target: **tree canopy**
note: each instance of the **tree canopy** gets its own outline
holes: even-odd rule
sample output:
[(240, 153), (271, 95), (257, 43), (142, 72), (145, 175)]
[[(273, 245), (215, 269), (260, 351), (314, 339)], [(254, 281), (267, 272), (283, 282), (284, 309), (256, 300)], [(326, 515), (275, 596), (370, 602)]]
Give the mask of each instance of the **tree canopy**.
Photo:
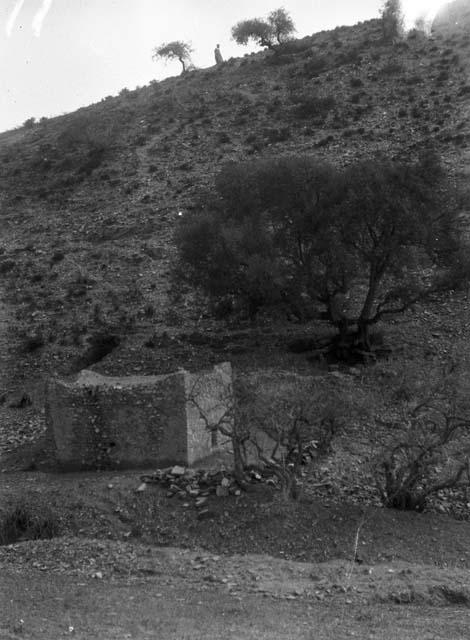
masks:
[(183, 222), (176, 238), (185, 280), (200, 287), (212, 300), (229, 302), (253, 315), (262, 307), (283, 307), (300, 318), (308, 317), (316, 309), (321, 308), (340, 336), (352, 335), (361, 348), (368, 348), (369, 329), (380, 320), (405, 310), (416, 301), (424, 299), (440, 286), (445, 288), (443, 274), (448, 273), (458, 253), (458, 244), (453, 225), (454, 217), (448, 194), (445, 199), (445, 175), (431, 153), (414, 163), (374, 159), (359, 162), (340, 170), (309, 157), (294, 157), (227, 165), (217, 176), (214, 191), (203, 198), (198, 211)]
[(190, 61), (193, 50), (190, 44), (182, 41), (174, 41), (162, 44), (154, 49), (152, 58), (154, 59), (163, 58), (169, 60), (177, 59), (182, 65), (182, 72), (186, 72), (187, 65)]
[(238, 23), (232, 28), (232, 37), (238, 44), (245, 45), (251, 40), (260, 46), (266, 47), (274, 51), (278, 46), (287, 41), (295, 31), (295, 27), (292, 19), (288, 13), (284, 8), (280, 8), (271, 12), (266, 19), (257, 18), (245, 20)]

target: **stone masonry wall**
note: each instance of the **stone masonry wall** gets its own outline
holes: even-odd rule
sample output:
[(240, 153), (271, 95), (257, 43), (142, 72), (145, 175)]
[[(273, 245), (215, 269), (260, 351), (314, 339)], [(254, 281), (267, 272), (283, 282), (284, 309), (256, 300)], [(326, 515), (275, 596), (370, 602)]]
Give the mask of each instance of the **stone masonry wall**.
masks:
[(224, 424), (228, 429), (233, 429), (233, 404), (232, 371), (230, 363), (223, 363), (216, 365), (211, 371), (192, 373), (185, 372), (187, 433), (188, 439), (188, 463), (190, 464), (216, 450), (232, 451), (231, 441), (219, 433), (212, 432), (208, 427), (217, 425), (223, 418)]
[(184, 463), (187, 457), (184, 382), (184, 372), (165, 376), (138, 376), (126, 378), (109, 378), (84, 370), (75, 381), (52, 380), (48, 385), (46, 405), (46, 421), (54, 436), (57, 458), (60, 465), (66, 468), (113, 468), (147, 466), (177, 462)]
[(46, 393), (46, 422), (49, 433), (53, 436), (57, 461), (63, 469), (95, 469), (164, 466), (175, 463), (189, 464), (211, 453), (220, 444), (215, 442), (188, 395), (189, 388), (195, 393), (196, 402), (212, 420), (220, 414), (222, 402), (227, 402), (231, 391), (231, 364), (225, 364), (199, 375), (181, 371), (174, 374), (155, 376), (106, 377), (91, 371), (82, 371), (77, 378), (70, 380), (50, 380)]

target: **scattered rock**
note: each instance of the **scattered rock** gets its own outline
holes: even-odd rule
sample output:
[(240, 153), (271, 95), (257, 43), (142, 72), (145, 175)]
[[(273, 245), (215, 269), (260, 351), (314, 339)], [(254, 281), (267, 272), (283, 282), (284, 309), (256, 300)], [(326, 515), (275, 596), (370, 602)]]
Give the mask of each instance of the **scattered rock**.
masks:
[(186, 471), (186, 469), (185, 468), (181, 466), (176, 465), (170, 470), (171, 475), (179, 477), (180, 476), (184, 476)]
[[(183, 500), (187, 500), (188, 496), (195, 499), (195, 506), (201, 506), (206, 503), (208, 497), (212, 494), (222, 497), (226, 497), (230, 495), (241, 496), (241, 491), (234, 477), (226, 471), (209, 471), (198, 469), (190, 469), (178, 466), (167, 469), (158, 469), (151, 475), (142, 476), (141, 479), (144, 484), (158, 484), (167, 489), (166, 496), (170, 498), (176, 496)], [(262, 476), (257, 473), (252, 477), (262, 481)]]
[(32, 401), (30, 395), (23, 391), (12, 395), (6, 405), (10, 408), (14, 408), (21, 409), (32, 405)]
[(208, 509), (203, 509), (198, 512), (197, 519), (201, 521), (202, 520), (210, 519), (215, 517), (215, 513), (212, 511)]

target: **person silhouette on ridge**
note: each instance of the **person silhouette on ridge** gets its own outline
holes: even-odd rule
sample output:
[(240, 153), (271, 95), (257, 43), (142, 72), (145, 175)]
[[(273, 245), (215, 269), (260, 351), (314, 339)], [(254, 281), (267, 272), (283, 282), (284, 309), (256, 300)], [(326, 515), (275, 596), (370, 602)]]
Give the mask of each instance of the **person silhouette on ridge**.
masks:
[(214, 51), (215, 60), (217, 65), (221, 65), (223, 62), (223, 58), (220, 50), (220, 46), (218, 43)]

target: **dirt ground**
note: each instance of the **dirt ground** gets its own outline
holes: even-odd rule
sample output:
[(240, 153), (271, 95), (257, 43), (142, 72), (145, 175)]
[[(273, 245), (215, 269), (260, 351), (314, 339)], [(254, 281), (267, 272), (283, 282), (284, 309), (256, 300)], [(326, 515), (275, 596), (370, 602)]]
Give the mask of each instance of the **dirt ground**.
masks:
[(60, 513), (59, 536), (48, 540), (27, 540), (0, 547), (0, 638), (49, 639), (72, 637), (89, 640), (164, 638), (186, 640), (221, 638), (280, 638), (337, 639), (353, 637), (387, 639), (430, 638), (467, 638), (470, 621), (470, 523), (434, 513), (410, 514), (317, 497), (286, 506), (275, 491), (261, 485), (240, 497), (209, 497), (211, 518), (199, 520), (194, 506), (170, 497), (156, 485), (137, 493), (141, 472), (124, 472), (63, 474), (29, 473), (1, 474), (0, 499), (2, 507), (18, 501)]
[(229, 592), (225, 585), (206, 583), (193, 584), (181, 576), (168, 584), (165, 574), (134, 579), (124, 578), (110, 583), (106, 580), (95, 580), (66, 575), (51, 577), (37, 569), (20, 576), (12, 569), (3, 570), (0, 594), (0, 636), (3, 640), (18, 638), (51, 640), (70, 637), (86, 640), (149, 639), (187, 640), (240, 639), (281, 639), (338, 640), (351, 637), (396, 640), (418, 638), (425, 640), (438, 639), (467, 640), (470, 621), (470, 609), (456, 606), (443, 607), (390, 604), (350, 604), (345, 595), (341, 601), (319, 602), (310, 597), (294, 596), (291, 600), (250, 593), (235, 595)]

